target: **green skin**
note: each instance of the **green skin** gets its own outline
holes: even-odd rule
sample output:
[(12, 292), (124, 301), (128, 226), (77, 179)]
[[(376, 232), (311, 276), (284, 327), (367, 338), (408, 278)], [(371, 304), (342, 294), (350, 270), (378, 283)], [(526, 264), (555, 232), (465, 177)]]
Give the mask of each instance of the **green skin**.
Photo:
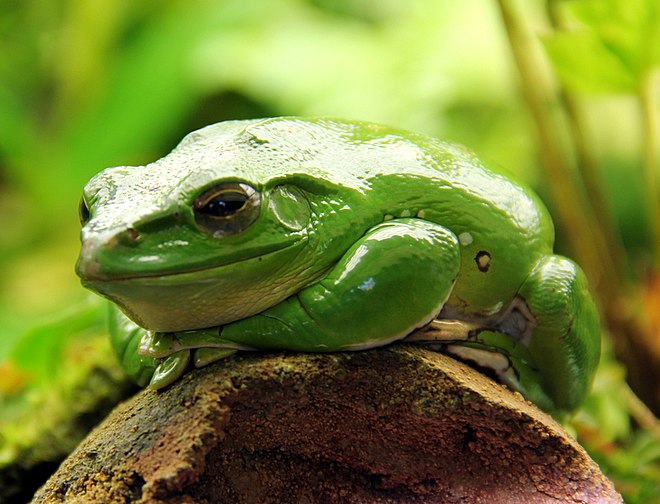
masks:
[(138, 383), (160, 389), (178, 379), (190, 363), (200, 367), (241, 349), (323, 352), (368, 349), (406, 338), (453, 354), (487, 370), (546, 410), (572, 410), (584, 399), (599, 358), (600, 336), (598, 316), (582, 270), (569, 259), (552, 254), (554, 234), (551, 218), (537, 197), (527, 188), (463, 148), (422, 135), (362, 122), (293, 118), (222, 122), (190, 133), (170, 155), (144, 167), (117, 167), (104, 170), (86, 185), (82, 205), (82, 247), (76, 270), (85, 286), (113, 301), (111, 328), (112, 342), (124, 368)]

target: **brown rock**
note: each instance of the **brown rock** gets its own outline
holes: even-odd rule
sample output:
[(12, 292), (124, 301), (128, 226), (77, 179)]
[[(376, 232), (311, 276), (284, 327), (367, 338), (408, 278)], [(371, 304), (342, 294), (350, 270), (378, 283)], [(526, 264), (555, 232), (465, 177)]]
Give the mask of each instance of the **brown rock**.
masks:
[(192, 372), (164, 392), (144, 391), (119, 407), (78, 447), (37, 494), (33, 502), (152, 502), (175, 503), (210, 502), (474, 502), (622, 502), (620, 497), (587, 454), (556, 422), (520, 397), (449, 357), (412, 345), (395, 345), (370, 351), (336, 354), (242, 354)]

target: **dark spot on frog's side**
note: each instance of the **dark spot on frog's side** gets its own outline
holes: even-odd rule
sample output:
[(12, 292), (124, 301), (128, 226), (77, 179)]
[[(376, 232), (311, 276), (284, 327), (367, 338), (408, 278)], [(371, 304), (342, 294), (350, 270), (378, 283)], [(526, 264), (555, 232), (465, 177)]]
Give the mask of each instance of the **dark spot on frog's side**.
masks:
[(475, 261), (478, 267), (481, 272), (486, 272), (489, 270), (491, 263), (491, 256), (489, 252), (485, 251), (479, 251), (475, 257)]

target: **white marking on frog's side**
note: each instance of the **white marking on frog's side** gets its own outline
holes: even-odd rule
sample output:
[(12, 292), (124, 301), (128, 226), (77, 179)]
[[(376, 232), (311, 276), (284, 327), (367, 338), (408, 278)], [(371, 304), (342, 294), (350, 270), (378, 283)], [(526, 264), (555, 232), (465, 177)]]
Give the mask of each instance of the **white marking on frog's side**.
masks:
[(136, 259), (140, 262), (150, 262), (159, 261), (161, 258), (161, 256), (155, 255), (151, 255), (149, 256), (140, 256)]
[(410, 210), (406, 209), (402, 211), (400, 215), (402, 217), (410, 217), (412, 214)]
[(188, 241), (184, 240), (171, 240), (158, 245), (158, 248), (163, 249), (174, 247), (179, 247), (191, 245)]
[(383, 221), (388, 221), (394, 219), (394, 216), (390, 214), (385, 214), (383, 218)]
[(473, 239), (472, 235), (468, 232), (464, 232), (458, 235), (459, 242), (460, 242), (462, 246), (466, 246), (470, 245), (473, 241)]
[(426, 213), (424, 210), (419, 210), (416, 215), (416, 217), (423, 219), (425, 217)]
[(503, 306), (503, 302), (499, 302), (491, 308), (483, 311), (483, 313), (488, 316), (493, 315), (501, 311)]
[(375, 285), (375, 281), (373, 277), (370, 277), (370, 278), (366, 280), (361, 284), (357, 288), (363, 291), (368, 291), (372, 289)]

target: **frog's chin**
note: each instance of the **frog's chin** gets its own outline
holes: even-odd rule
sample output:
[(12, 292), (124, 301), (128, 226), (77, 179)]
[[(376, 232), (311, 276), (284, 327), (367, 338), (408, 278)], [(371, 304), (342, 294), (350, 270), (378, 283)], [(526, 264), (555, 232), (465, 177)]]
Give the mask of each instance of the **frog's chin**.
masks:
[(107, 298), (116, 304), (135, 322), (143, 328), (160, 332), (171, 332), (218, 326), (252, 315), (278, 303), (295, 292), (309, 281), (313, 272), (302, 268), (298, 272), (293, 259), (300, 253), (298, 245), (289, 245), (278, 250), (227, 264), (172, 274), (129, 276), (98, 280), (92, 277), (82, 278), (83, 285)]

